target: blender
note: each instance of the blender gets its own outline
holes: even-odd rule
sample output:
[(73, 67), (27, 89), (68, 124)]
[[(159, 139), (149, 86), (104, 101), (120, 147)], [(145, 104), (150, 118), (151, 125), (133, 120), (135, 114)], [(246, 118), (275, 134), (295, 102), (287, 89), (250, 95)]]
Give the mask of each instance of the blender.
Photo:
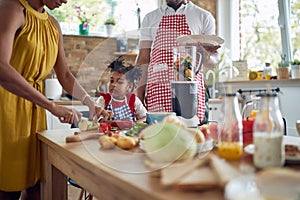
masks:
[(197, 127), (199, 123), (199, 118), (197, 117), (198, 101), (198, 84), (199, 84), (196, 80), (196, 76), (199, 72), (201, 68), (202, 62), (202, 53), (198, 51), (196, 46), (190, 45), (181, 45), (173, 48), (174, 79), (171, 82), (172, 107), (172, 111), (176, 113), (180, 120), (189, 127)]

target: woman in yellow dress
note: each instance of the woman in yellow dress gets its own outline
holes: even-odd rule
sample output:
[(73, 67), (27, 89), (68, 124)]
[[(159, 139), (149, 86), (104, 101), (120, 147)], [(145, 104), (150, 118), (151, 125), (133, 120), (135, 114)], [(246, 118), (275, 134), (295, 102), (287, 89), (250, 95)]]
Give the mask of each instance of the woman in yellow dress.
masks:
[(40, 159), (40, 151), (35, 132), (47, 129), (45, 109), (60, 119), (61, 123), (74, 123), (80, 120), (81, 114), (76, 110), (57, 105), (50, 101), (43, 95), (44, 91), (43, 80), (50, 72), (54, 68), (59, 81), (65, 90), (77, 99), (81, 99), (83, 103), (89, 107), (90, 117), (96, 119), (101, 115), (107, 116), (107, 112), (98, 106), (80, 85), (69, 70), (66, 63), (62, 41), (62, 35), (57, 21), (44, 10), (44, 5), (52, 10), (61, 6), (66, 0), (0, 0), (0, 86), (0, 195), (0, 199), (19, 199), (20, 195), (24, 199), (39, 199)]

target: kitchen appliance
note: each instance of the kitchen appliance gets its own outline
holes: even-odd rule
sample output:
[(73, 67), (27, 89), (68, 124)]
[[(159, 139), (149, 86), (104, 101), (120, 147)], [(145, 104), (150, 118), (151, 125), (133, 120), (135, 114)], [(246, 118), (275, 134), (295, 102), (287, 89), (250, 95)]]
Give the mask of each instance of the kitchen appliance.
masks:
[(192, 45), (181, 45), (173, 48), (173, 53), (174, 75), (174, 79), (171, 83), (172, 105), (172, 111), (189, 127), (197, 127), (199, 123), (199, 119), (196, 114), (197, 114), (198, 102), (198, 83), (195, 78), (201, 68), (202, 62), (202, 53), (199, 51), (197, 51), (197, 47)]

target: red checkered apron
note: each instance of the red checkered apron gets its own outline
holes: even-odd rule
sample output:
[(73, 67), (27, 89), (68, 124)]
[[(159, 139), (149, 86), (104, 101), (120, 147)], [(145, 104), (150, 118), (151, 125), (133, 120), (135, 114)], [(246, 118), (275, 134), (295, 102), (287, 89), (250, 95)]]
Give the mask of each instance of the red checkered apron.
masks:
[[(190, 35), (191, 33), (184, 14), (177, 14), (175, 15), (169, 15), (163, 16), (158, 28), (156, 36), (154, 42), (151, 56), (150, 63), (148, 70), (148, 78), (146, 95), (147, 103), (147, 107), (148, 111), (172, 111), (171, 92), (170, 85), (170, 81), (174, 80), (173, 57), (173, 47), (178, 46), (178, 43), (176, 42), (176, 38), (181, 35)], [(202, 74), (203, 73), (199, 72), (195, 80), (199, 82), (198, 93), (198, 106), (197, 115), (201, 123), (204, 117), (205, 105), (205, 97)]]

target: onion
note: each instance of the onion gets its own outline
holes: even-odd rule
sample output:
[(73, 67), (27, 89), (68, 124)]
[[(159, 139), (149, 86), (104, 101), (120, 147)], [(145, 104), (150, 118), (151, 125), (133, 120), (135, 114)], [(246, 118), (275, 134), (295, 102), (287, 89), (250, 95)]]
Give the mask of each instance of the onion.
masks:
[(150, 125), (143, 130), (140, 134), (143, 147), (148, 157), (155, 162), (161, 163), (178, 161), (182, 161), (190, 158), (194, 156), (197, 152), (197, 145), (194, 137), (190, 134), (186, 128), (181, 127), (176, 124), (168, 122), (162, 122)]

